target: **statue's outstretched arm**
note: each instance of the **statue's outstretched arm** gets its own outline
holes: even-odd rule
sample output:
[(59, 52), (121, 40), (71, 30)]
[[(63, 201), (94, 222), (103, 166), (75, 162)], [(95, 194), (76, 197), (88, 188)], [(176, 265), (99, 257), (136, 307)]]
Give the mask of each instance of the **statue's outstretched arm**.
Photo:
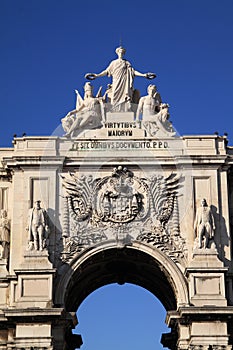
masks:
[(144, 77), (148, 79), (152, 79), (156, 78), (156, 74), (154, 73), (149, 73), (151, 72), (145, 73), (141, 73), (136, 70), (134, 70), (135, 77), (136, 76)]
[(94, 74), (96, 78), (99, 77), (105, 76), (109, 73), (107, 72), (109, 71), (105, 70), (97, 74)]
[(106, 70), (105, 70), (101, 72), (96, 74), (97, 73), (87, 73), (85, 76), (85, 78), (89, 80), (93, 80), (99, 77), (100, 77), (108, 75), (108, 71)]
[(135, 76), (145, 77), (146, 79), (146, 74), (148, 73), (142, 73), (135, 70), (134, 71)]

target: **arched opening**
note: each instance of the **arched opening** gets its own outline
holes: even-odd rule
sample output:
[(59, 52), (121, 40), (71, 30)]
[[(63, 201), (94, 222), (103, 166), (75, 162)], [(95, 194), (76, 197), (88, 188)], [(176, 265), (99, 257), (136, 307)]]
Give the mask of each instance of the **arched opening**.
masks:
[(153, 257), (139, 250), (131, 249), (126, 247), (119, 249), (114, 248), (102, 250), (90, 256), (81, 263), (78, 260), (78, 265), (75, 271), (71, 270), (73, 276), (69, 280), (65, 295), (65, 303), (67, 312), (77, 310), (82, 301), (92, 292), (97, 289), (108, 284), (113, 283), (123, 284), (127, 282), (143, 287), (156, 296), (162, 303), (166, 310), (176, 310), (177, 304), (176, 295), (172, 285), (172, 276), (168, 276), (166, 269), (159, 265)]
[(83, 301), (78, 310), (77, 315), (79, 323), (73, 333), (77, 333), (82, 334), (83, 344), (81, 350), (98, 349), (127, 350), (129, 349), (140, 350), (144, 348), (148, 350), (163, 349), (160, 341), (162, 333), (167, 333), (171, 330), (165, 324), (166, 311), (158, 299), (145, 289), (131, 284), (127, 283), (121, 286), (116, 284), (108, 285), (100, 288), (93, 292)]
[[(147, 244), (139, 242), (134, 242), (130, 245), (124, 246), (117, 246), (116, 242), (107, 242), (107, 245), (101, 244), (83, 252), (79, 255), (68, 265), (64, 271), (57, 290), (56, 300), (58, 304), (63, 306), (67, 312), (76, 313), (80, 306), (89, 295), (100, 288), (106, 286), (113, 284), (123, 285), (128, 283), (129, 284), (144, 288), (160, 301), (166, 311), (175, 311), (180, 306), (188, 305), (188, 292), (187, 283), (182, 272), (174, 262), (165, 254), (159, 250)], [(172, 338), (172, 345), (177, 339), (176, 329), (171, 329), (171, 336), (165, 343), (170, 344)], [(163, 317), (161, 323), (165, 322)], [(173, 348), (175, 346), (165, 345)]]

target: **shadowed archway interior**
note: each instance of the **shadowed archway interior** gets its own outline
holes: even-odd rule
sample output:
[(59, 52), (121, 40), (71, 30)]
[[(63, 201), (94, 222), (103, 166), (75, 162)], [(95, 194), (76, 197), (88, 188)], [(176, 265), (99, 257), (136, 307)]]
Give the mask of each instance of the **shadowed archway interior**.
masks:
[(104, 250), (94, 255), (82, 263), (73, 274), (70, 280), (66, 290), (65, 300), (66, 310), (72, 312), (76, 311), (82, 302), (90, 293), (103, 286), (113, 283), (123, 284), (127, 282), (133, 284), (140, 286), (146, 289), (156, 296), (161, 302), (167, 311), (172, 310), (176, 310), (177, 306), (174, 288), (170, 277), (164, 273), (166, 272), (152, 257), (138, 250), (133, 250), (125, 248), (116, 248), (112, 249)]

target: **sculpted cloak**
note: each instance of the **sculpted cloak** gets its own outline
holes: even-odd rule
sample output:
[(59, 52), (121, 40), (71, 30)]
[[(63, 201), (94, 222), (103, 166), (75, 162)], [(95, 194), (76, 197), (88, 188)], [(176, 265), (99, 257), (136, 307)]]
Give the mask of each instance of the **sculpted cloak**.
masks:
[(134, 70), (129, 62), (124, 59), (117, 59), (112, 61), (106, 70), (108, 75), (112, 77), (112, 84), (111, 101), (112, 105), (120, 104), (130, 100), (131, 101), (132, 101), (133, 91), (133, 83), (135, 74)]

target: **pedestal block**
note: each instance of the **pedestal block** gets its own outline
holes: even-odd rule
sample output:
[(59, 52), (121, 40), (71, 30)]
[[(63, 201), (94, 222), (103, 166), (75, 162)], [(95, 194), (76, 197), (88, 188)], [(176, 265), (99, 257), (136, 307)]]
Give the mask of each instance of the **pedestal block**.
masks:
[(189, 266), (186, 270), (186, 273), (189, 279), (189, 283), (190, 299), (191, 304), (195, 306), (227, 306), (227, 300), (225, 296), (225, 274), (228, 270), (218, 258), (218, 254), (216, 249), (195, 249), (193, 253), (193, 258)]

